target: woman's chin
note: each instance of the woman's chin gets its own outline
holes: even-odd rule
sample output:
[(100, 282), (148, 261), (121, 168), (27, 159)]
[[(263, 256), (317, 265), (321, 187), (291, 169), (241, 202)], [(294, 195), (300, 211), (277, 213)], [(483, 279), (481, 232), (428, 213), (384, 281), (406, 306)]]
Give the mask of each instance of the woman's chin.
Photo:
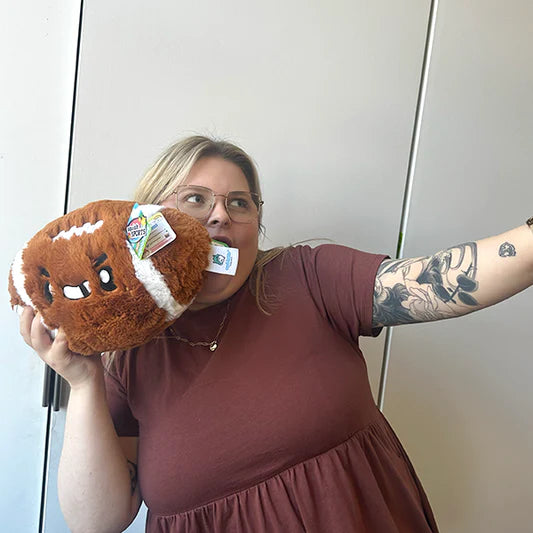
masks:
[(190, 308), (192, 310), (198, 309), (221, 302), (232, 295), (227, 290), (235, 277), (224, 274), (210, 273), (211, 272), (205, 274), (205, 278), (201, 288)]

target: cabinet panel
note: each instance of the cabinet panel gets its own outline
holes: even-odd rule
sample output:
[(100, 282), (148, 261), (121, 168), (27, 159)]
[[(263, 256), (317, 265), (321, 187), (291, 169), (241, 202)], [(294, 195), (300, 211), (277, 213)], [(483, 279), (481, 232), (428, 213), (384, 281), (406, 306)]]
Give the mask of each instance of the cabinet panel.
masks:
[(3, 340), (1, 354), (3, 373), (2, 388), (3, 396), (1, 421), (0, 470), (2, 474), (0, 482), (2, 530), (17, 533), (38, 532), (48, 410), (41, 408), (44, 364), (24, 343), (18, 332), (18, 320), (7, 304), (7, 281), (10, 264), (16, 253), (30, 237), (47, 222), (63, 213), (69, 141), (79, 2), (62, 3), (20, 1), (1, 3), (0, 51), (3, 76), (1, 93), (3, 114), (0, 123), (0, 216), (3, 230), (0, 275), (2, 302), (0, 309), (0, 329)]
[[(95, 199), (130, 197), (138, 179), (163, 148), (186, 134), (203, 133), (218, 135), (239, 142), (258, 162), (265, 200), (264, 222), (268, 233), (263, 248), (314, 238), (326, 238), (365, 250), (393, 254), (395, 250), (429, 7), (427, 2), (329, 2), (276, 1), (260, 4), (236, 0), (222, 3), (203, 1), (185, 5), (167, 1), (147, 10), (145, 2), (111, 3), (96, 1), (86, 4), (71, 203), (72, 209)], [(383, 339), (367, 346), (375, 384)]]
[[(531, 342), (531, 311), (532, 293), (530, 289), (511, 300), (460, 319), (425, 325), (403, 326), (395, 329), (385, 411), (407, 448), (427, 490), (442, 532), (530, 531), (531, 480), (533, 439), (533, 400), (529, 391), (533, 369)], [(425, 255), (459, 243), (497, 234), (522, 224), (533, 212), (532, 151), (533, 113), (533, 75), (530, 68), (533, 45), (533, 7), (530, 2), (450, 1), (439, 4), (435, 39), (405, 251), (405, 257)]]
[[(138, 179), (163, 148), (180, 137), (194, 133), (214, 134), (240, 143), (258, 162), (265, 198), (266, 248), (310, 238), (326, 238), (362, 249), (393, 254), (395, 250), (429, 8), (428, 2), (306, 2), (294, 0), (253, 3), (242, 1), (177, 3), (167, 0), (149, 8), (141, 1), (107, 3), (97, 0), (86, 4), (71, 197), (71, 209), (100, 198), (129, 198)], [(384, 336), (377, 340), (362, 340), (374, 388), (377, 384)], [(140, 518), (130, 530), (143, 530)]]

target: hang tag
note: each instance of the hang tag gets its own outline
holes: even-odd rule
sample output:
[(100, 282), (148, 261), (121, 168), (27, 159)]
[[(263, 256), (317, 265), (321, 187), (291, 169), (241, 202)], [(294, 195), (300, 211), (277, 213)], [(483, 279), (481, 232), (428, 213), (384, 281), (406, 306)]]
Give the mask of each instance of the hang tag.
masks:
[(238, 263), (239, 250), (236, 248), (231, 248), (224, 244), (217, 241), (212, 241), (209, 256), (209, 264), (206, 270), (210, 272), (225, 274), (230, 275), (235, 275)]
[(148, 258), (176, 239), (176, 234), (161, 212), (161, 206), (155, 205), (140, 205), (136, 202), (131, 212), (126, 229), (127, 240), (136, 254), (141, 259)]
[(148, 224), (150, 227), (150, 231), (143, 255), (143, 259), (151, 256), (176, 239), (176, 234), (161, 212), (157, 212), (148, 219)]
[(133, 207), (129, 218), (126, 229), (127, 240), (138, 257), (142, 258), (143, 254), (148, 238), (150, 232), (150, 228), (139, 204), (135, 203)]

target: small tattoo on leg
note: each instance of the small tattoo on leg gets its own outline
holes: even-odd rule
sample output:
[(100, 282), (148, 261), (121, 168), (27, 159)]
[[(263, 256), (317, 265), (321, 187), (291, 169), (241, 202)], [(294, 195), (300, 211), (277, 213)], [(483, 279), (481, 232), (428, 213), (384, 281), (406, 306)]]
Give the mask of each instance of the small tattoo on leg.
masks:
[(500, 246), (499, 251), (499, 256), (502, 257), (511, 257), (516, 256), (516, 250), (514, 246), (510, 243), (509, 242), (505, 242)]

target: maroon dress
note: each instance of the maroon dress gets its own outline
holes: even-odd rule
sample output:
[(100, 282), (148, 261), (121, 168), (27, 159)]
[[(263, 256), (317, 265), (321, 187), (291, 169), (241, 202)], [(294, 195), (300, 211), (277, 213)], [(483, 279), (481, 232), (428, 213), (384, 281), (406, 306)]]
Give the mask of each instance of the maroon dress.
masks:
[[(227, 319), (216, 352), (175, 340), (168, 329), (161, 338), (117, 356), (116, 368), (106, 379), (109, 406), (119, 436), (139, 436), (138, 471), (141, 494), (148, 508), (147, 529), (148, 533), (350, 533), (426, 533), (438, 531), (423, 489), (402, 446), (373, 401), (365, 361), (358, 345), (358, 335), (378, 336), (380, 329), (372, 329), (372, 303), (375, 274), (384, 257), (334, 245), (323, 245), (316, 248), (294, 247), (266, 266), (267, 291), (271, 297), (271, 317), (260, 312), (246, 284), (230, 300)], [(174, 323), (174, 330), (190, 340), (212, 340), (228, 307), (225, 302), (200, 311), (188, 311)]]

